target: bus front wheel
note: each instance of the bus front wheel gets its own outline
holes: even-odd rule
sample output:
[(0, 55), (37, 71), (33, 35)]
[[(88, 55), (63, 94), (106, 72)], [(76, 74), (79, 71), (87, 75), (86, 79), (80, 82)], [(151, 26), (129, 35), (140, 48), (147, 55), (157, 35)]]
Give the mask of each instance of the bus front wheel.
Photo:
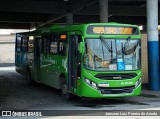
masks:
[(61, 91), (62, 97), (66, 100), (72, 100), (74, 96), (74, 95), (69, 92), (68, 92), (67, 79), (66, 81), (65, 77), (60, 77), (61, 81)]

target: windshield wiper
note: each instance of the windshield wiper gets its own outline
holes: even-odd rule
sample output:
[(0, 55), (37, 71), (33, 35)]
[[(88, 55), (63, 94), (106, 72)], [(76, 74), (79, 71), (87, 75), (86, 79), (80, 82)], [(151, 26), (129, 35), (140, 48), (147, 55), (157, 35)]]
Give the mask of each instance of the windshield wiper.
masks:
[(109, 52), (112, 52), (112, 50), (108, 43), (104, 40), (103, 36), (100, 36), (99, 38), (103, 44), (107, 49)]
[(112, 62), (113, 58), (113, 52), (112, 39), (111, 41), (111, 45), (110, 47), (109, 43), (104, 40), (103, 36), (98, 37), (100, 38), (102, 45), (103, 43), (102, 47), (103, 55), (104, 58), (104, 53), (103, 44), (105, 46), (110, 53), (111, 51), (111, 64), (113, 61)]
[(131, 36), (128, 36), (126, 39), (125, 43), (124, 44), (123, 46), (122, 44), (122, 53), (126, 55), (127, 54), (126, 51), (129, 47), (129, 44)]
[(131, 36), (128, 36), (126, 39), (127, 42), (130, 42)]
[(131, 39), (130, 35), (126, 40), (123, 47), (122, 52), (123, 50), (123, 54), (128, 55), (132, 54), (136, 49), (137, 45), (137, 43), (134, 43), (130, 44), (130, 37)]

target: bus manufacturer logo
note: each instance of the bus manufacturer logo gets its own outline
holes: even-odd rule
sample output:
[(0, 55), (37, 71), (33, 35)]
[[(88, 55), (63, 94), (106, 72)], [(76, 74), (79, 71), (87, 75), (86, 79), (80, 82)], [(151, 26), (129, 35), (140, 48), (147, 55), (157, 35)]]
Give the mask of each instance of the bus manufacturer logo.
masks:
[(113, 77), (113, 79), (122, 79), (122, 77)]

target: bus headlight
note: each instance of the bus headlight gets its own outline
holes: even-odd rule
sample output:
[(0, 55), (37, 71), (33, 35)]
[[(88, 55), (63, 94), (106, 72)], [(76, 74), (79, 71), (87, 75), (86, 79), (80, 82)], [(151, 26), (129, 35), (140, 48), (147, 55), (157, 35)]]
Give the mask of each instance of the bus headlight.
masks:
[(93, 82), (92, 81), (92, 85), (91, 86), (96, 89), (97, 89), (97, 84)]
[(141, 78), (139, 78), (135, 84), (135, 88), (138, 87), (141, 82)]
[(87, 79), (85, 79), (85, 82), (90, 85), (91, 83), (91, 81)]
[(88, 79), (83, 80), (89, 85), (94, 88), (97, 89), (97, 84), (94, 82)]

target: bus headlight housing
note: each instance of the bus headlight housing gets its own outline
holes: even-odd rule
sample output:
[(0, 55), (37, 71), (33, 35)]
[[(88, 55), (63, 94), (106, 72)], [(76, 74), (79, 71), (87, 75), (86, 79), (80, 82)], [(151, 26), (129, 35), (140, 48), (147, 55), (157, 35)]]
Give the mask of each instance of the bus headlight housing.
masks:
[(85, 80), (84, 80), (87, 84), (96, 89), (97, 89), (97, 84), (94, 82), (90, 80), (85, 78)]
[(141, 82), (141, 78), (140, 78), (136, 81), (135, 86), (135, 88), (137, 88)]

